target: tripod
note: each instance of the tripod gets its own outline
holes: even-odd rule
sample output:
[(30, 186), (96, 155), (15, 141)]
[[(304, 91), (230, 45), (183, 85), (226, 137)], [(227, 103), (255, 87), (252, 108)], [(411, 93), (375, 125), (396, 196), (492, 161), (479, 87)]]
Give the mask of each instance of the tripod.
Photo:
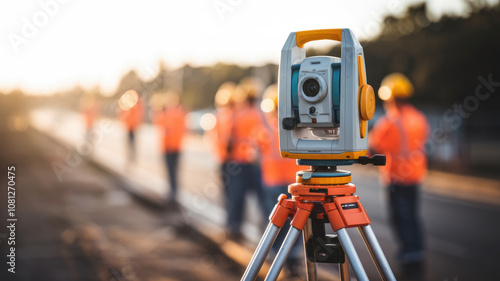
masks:
[[(314, 165), (325, 162), (310, 160), (298, 160), (298, 164), (311, 164), (312, 170), (305, 170), (297, 172), (297, 182), (289, 185), (289, 192), (292, 196), (291, 200), (283, 194), (279, 196), (278, 201), (270, 217), (270, 221), (244, 274), (241, 280), (247, 281), (255, 280), (279, 232), (289, 216), (291, 220), (291, 226), (285, 239), (266, 277), (265, 281), (277, 279), (288, 256), (299, 235), (303, 230), (307, 277), (309, 281), (317, 280), (316, 262), (339, 263), (341, 280), (345, 281), (349, 280), (348, 260), (358, 280), (369, 280), (348, 234), (346, 228), (357, 227), (383, 280), (396, 280), (393, 273), (370, 225), (370, 220), (355, 193), (356, 189), (355, 185), (351, 183), (351, 172), (338, 170), (335, 165)], [(385, 156), (377, 155), (372, 158), (364, 157), (354, 160), (348, 160), (347, 166), (354, 163), (381, 165), (385, 165)], [(326, 235), (324, 224), (328, 222), (337, 235)], [(338, 160), (330, 163), (347, 165), (345, 161)]]

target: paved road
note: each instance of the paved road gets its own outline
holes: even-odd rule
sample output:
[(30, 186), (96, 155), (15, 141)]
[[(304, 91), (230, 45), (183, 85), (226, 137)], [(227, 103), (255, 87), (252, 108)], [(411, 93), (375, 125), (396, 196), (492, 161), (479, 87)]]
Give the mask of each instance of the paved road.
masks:
[[(126, 183), (86, 162), (82, 161), (60, 181), (52, 168), (54, 163), (66, 163), (69, 151), (48, 137), (30, 129), (23, 132), (8, 131), (4, 126), (5, 122), (0, 117), (0, 166), (2, 170), (0, 183), (3, 188), (0, 194), (1, 203), (0, 224), (0, 281), (64, 281), (187, 280), (215, 280), (226, 281), (239, 279), (241, 267), (225, 256), (215, 244), (185, 224), (177, 207), (164, 210), (137, 203), (125, 190)], [(7, 168), (10, 164), (16, 166), (16, 223), (15, 236), (6, 233), (7, 211)], [(7, 236), (15, 238), (15, 273), (8, 272), (7, 255), (11, 253), (7, 242)]]
[[(421, 212), (424, 225), (427, 253), (425, 280), (500, 280), (500, 212), (497, 182), (435, 173), (430, 175), (422, 194)], [(93, 159), (122, 174), (141, 188), (140, 192), (156, 194), (157, 199), (167, 195), (163, 164), (157, 152), (157, 135), (154, 127), (143, 125), (138, 133), (138, 160), (133, 169), (127, 166), (124, 153), (125, 143), (125, 135), (120, 124), (113, 120), (106, 120), (100, 123), (102, 135), (93, 146)], [(222, 194), (220, 190), (216, 171), (217, 167), (210, 153), (210, 144), (200, 136), (193, 135), (187, 138), (181, 167), (182, 171), (181, 180), (182, 189), (181, 202), (197, 216), (204, 216), (214, 224), (223, 226), (225, 214), (222, 205)], [(374, 230), (391, 264), (397, 273), (399, 270), (395, 256), (397, 246), (388, 223), (384, 194), (378, 184), (376, 170), (370, 167), (357, 167), (348, 167), (353, 173), (353, 181), (357, 186), (359, 196), (371, 219)], [(67, 112), (59, 113), (50, 110), (35, 112), (33, 116), (34, 126), (71, 146), (82, 147), (83, 130), (81, 118), (76, 114)], [(255, 242), (260, 236), (260, 217), (253, 202), (248, 209), (249, 222), (245, 226), (248, 238)], [(377, 274), (356, 231), (350, 231), (356, 247), (370, 276), (376, 279)], [(474, 193), (476, 186), (478, 193)], [(485, 187), (489, 188), (483, 193)]]

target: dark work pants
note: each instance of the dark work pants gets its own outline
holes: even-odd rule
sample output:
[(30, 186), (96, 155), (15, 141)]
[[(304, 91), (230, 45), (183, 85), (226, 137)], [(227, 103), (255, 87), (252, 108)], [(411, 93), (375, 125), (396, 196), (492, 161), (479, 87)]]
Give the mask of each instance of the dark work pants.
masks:
[(231, 163), (232, 167), (232, 171), (229, 175), (228, 190), (227, 194), (228, 196), (228, 207), (227, 226), (232, 233), (240, 233), (242, 224), (243, 222), (246, 198), (249, 193), (253, 191), (257, 196), (260, 206), (257, 206), (262, 210), (256, 210), (251, 214), (256, 215), (261, 215), (265, 213), (264, 208), (262, 186), (260, 180), (260, 168), (249, 163)]
[(400, 256), (401, 262), (405, 263), (421, 261), (423, 258), (423, 244), (422, 231), (419, 216), (419, 185), (408, 185), (392, 184), (388, 187), (390, 204), (389, 204), (392, 223), (397, 236), (400, 241)]
[(135, 145), (135, 131), (133, 130), (129, 130), (128, 133), (128, 160), (131, 161), (135, 161), (136, 156)]
[(227, 203), (228, 199), (228, 184), (230, 180), (230, 170), (231, 164), (227, 162), (229, 161), (224, 161), (220, 166), (220, 178), (223, 189), (225, 202)]
[(166, 152), (165, 154), (165, 158), (167, 169), (169, 179), (170, 189), (170, 198), (172, 199), (176, 199), (178, 187), (178, 165), (180, 152)]

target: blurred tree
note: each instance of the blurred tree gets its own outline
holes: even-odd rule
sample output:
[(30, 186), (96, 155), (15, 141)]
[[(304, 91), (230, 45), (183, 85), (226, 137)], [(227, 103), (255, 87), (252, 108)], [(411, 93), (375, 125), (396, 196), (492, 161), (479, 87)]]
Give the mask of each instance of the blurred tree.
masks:
[(143, 82), (138, 75), (135, 70), (130, 70), (129, 72), (122, 77), (116, 90), (114, 96), (116, 98), (118, 98), (124, 93), (128, 90), (133, 89), (140, 90), (138, 89), (142, 86)]
[[(490, 74), (500, 78), (499, 66), (500, 60), (500, 55), (497, 50), (500, 46), (500, 34), (497, 30), (500, 26), (500, 10), (498, 4), (492, 7), (486, 5), (480, 6), (474, 4), (468, 17), (451, 17), (445, 16), (437, 22), (431, 22), (427, 16), (427, 9), (425, 3), (410, 7), (402, 17), (398, 18), (391, 16), (386, 17), (382, 31), (379, 38), (366, 44), (365, 49), (368, 76), (373, 86), (378, 89), (381, 79), (388, 73), (396, 71), (406, 73), (415, 84), (416, 92), (414, 99), (417, 103), (432, 104), (438, 102), (442, 104), (452, 104), (459, 101), (469, 95), (473, 94), (478, 83), (477, 77), (481, 75), (485, 77)], [(490, 104), (485, 106), (492, 108)]]

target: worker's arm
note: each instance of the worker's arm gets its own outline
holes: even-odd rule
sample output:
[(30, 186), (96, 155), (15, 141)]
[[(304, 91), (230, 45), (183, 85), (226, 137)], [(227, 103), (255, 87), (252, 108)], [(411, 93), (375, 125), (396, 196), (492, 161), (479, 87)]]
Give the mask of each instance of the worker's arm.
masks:
[(368, 143), (370, 154), (381, 153), (383, 154), (398, 151), (400, 144), (400, 136), (395, 124), (389, 120), (385, 117), (382, 117), (375, 125), (369, 134)]

